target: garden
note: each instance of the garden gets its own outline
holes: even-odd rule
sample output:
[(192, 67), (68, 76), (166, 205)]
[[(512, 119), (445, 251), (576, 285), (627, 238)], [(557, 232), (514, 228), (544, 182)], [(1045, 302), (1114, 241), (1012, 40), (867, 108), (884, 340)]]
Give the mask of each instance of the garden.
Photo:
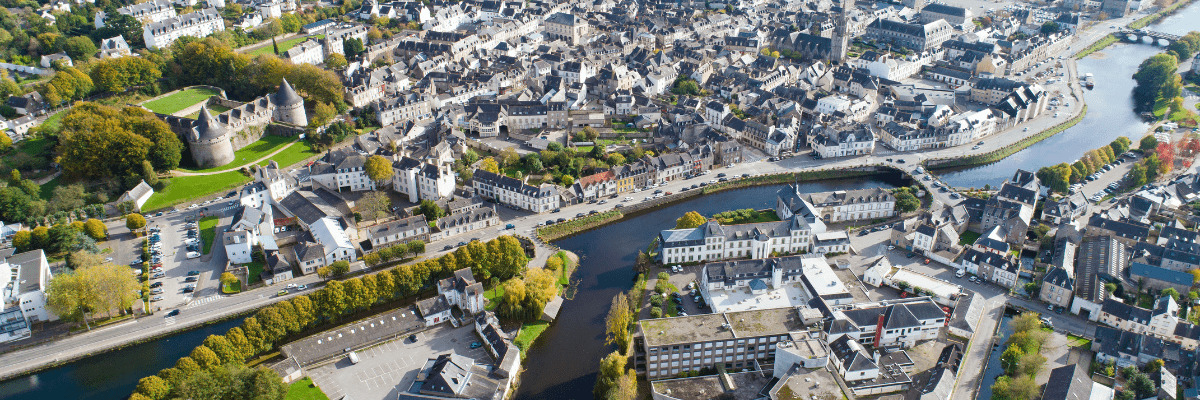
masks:
[(213, 96), (221, 95), (219, 91), (211, 88), (203, 87), (196, 87), (178, 91), (147, 102), (141, 105), (154, 112), (162, 114), (173, 114), (206, 100)]

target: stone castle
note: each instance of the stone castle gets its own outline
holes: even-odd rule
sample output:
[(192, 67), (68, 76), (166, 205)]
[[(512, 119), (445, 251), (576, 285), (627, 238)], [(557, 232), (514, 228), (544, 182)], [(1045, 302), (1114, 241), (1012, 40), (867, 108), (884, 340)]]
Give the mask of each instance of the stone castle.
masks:
[[(196, 166), (200, 168), (210, 168), (225, 165), (235, 161), (235, 151), (260, 139), (269, 125), (276, 124), (275, 133), (289, 134), (301, 131), (308, 123), (303, 100), (285, 79), (276, 93), (262, 96), (249, 102), (243, 103), (216, 96), (207, 100), (196, 119), (159, 114), (185, 142)], [(208, 112), (207, 104), (217, 104), (231, 108), (215, 116)]]

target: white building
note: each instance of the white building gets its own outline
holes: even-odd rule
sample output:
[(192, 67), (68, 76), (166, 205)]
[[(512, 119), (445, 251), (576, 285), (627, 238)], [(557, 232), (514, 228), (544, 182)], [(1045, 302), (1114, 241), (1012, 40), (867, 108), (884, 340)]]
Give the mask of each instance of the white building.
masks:
[(0, 281), (2, 292), (0, 298), (3, 302), (0, 311), (0, 342), (4, 342), (23, 339), (32, 335), (28, 325), (33, 322), (51, 321), (59, 319), (46, 308), (47, 297), (45, 292), (52, 277), (48, 263), (43, 251), (39, 249), (9, 256), (2, 261), (4, 274)]
[(774, 254), (794, 254), (811, 251), (813, 228), (801, 217), (795, 216), (781, 221), (743, 224), (724, 226), (716, 221), (710, 221), (696, 228), (664, 230), (660, 233), (661, 255), (664, 264), (706, 261), (746, 257), (754, 259), (770, 257)]
[(482, 170), (477, 168), (473, 174), (471, 184), (475, 194), (488, 199), (493, 199), (501, 203), (537, 213), (547, 212), (559, 208), (561, 204), (561, 199), (558, 188), (553, 185), (543, 183), (542, 185), (535, 187), (516, 179)]
[(261, 245), (264, 251), (278, 250), (274, 237), (274, 223), (272, 207), (268, 205), (262, 208), (242, 206), (235, 217), (228, 231), (224, 233), (224, 241), (227, 257), (233, 264), (244, 264), (252, 262), (255, 247)]
[(443, 163), (436, 165), (424, 162), (402, 155), (399, 160), (393, 162), (392, 190), (407, 196), (409, 202), (417, 203), (423, 200), (439, 200), (452, 195), (456, 185), (455, 176), (449, 164)]
[(310, 168), (310, 176), (312, 180), (332, 190), (367, 191), (376, 189), (375, 181), (368, 178), (365, 171), (366, 156), (348, 148), (330, 151), (326, 158), (313, 164)]
[(875, 347), (897, 346), (903, 348), (910, 348), (923, 341), (936, 339), (941, 328), (945, 325), (948, 317), (941, 307), (927, 297), (875, 304), (857, 304), (839, 307), (833, 311), (833, 321), (826, 325), (827, 341), (831, 342), (845, 335), (862, 344), (869, 344)]
[(166, 47), (181, 37), (188, 36), (202, 38), (217, 32), (225, 30), (224, 20), (216, 9), (209, 8), (188, 14), (174, 17), (151, 23), (143, 26), (143, 38), (147, 48), (154, 49)]
[(430, 227), (426, 220), (424, 215), (418, 215), (384, 223), (367, 228), (367, 238), (371, 243), (374, 250), (380, 249), (384, 247), (399, 243), (405, 243), (418, 240), (428, 242)]
[[(117, 8), (116, 11), (120, 14), (128, 15), (136, 19), (144, 25), (161, 21), (177, 16), (174, 6), (170, 0), (153, 0)], [(94, 25), (97, 29), (105, 27), (105, 19), (107, 15), (104, 11), (97, 11), (95, 15)]]
[(863, 126), (857, 126), (845, 130), (819, 126), (814, 128), (811, 136), (810, 143), (814, 151), (824, 158), (840, 157), (872, 154), (875, 144), (875, 136), (871, 131)]
[(310, 231), (318, 244), (322, 246), (324, 257), (325, 265), (338, 261), (345, 261), (352, 262), (357, 260), (357, 254), (354, 246), (340, 223), (335, 219), (326, 217), (319, 220), (309, 226)]

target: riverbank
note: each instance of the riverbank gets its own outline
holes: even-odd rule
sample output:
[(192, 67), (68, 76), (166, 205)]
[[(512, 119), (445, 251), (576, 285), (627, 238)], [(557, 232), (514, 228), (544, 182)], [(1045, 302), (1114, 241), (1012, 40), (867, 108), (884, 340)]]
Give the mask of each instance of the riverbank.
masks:
[(1079, 113), (1071, 119), (1017, 142), (993, 151), (982, 154), (950, 159), (930, 159), (923, 162), (926, 168), (932, 170), (954, 168), (972, 167), (996, 162), (1008, 157), (1015, 153), (1053, 136), (1077, 124), (1087, 115), (1088, 105), (1084, 104)]
[(1176, 3), (1158, 12), (1134, 21), (1127, 25), (1128, 28), (1133, 29), (1141, 29), (1159, 20), (1176, 12), (1180, 9), (1192, 3), (1195, 0), (1181, 0)]

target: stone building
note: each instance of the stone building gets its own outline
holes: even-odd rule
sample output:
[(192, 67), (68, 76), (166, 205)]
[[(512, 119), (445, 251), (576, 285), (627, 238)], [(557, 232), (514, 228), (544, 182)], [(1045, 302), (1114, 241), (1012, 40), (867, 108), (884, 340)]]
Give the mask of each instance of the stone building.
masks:
[(234, 151), (258, 140), (270, 124), (282, 124), (295, 130), (308, 124), (303, 100), (285, 79), (276, 94), (266, 95), (246, 103), (242, 103), (219, 97), (212, 97), (209, 102), (229, 107), (229, 110), (214, 116), (208, 112), (207, 106), (202, 106), (198, 118), (194, 119), (159, 114), (187, 144), (193, 160), (199, 168), (209, 168), (224, 165), (234, 161)]

